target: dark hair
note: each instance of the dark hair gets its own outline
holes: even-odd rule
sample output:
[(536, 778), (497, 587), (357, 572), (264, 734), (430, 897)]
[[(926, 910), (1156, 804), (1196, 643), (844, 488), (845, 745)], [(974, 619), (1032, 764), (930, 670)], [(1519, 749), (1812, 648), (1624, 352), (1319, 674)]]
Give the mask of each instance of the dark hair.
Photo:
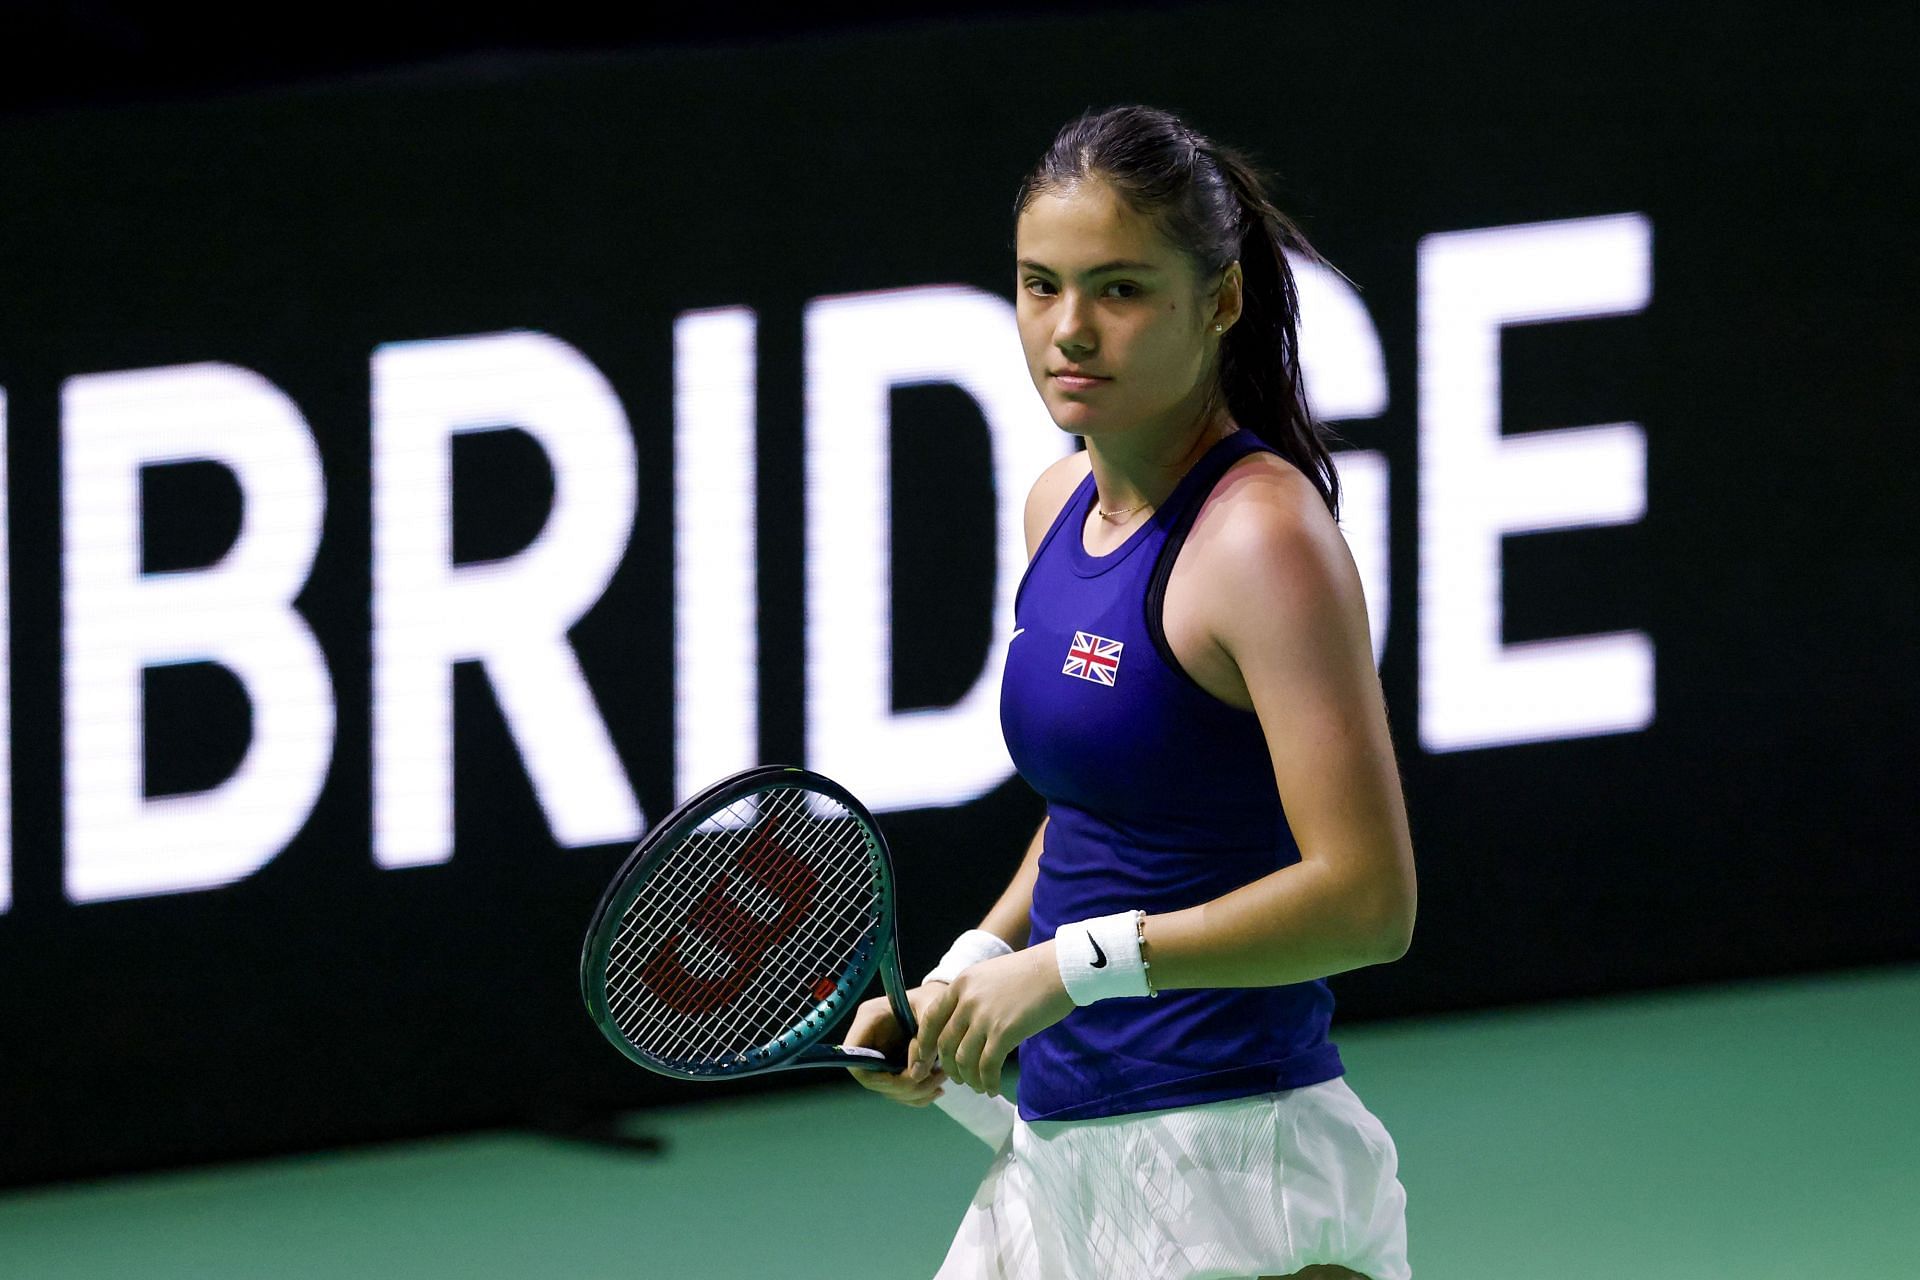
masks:
[(1154, 220), (1165, 237), (1189, 256), (1205, 279), (1215, 278), (1237, 259), (1243, 267), (1243, 311), (1223, 338), (1217, 389), (1236, 423), (1253, 432), (1312, 479), (1331, 513), (1338, 516), (1340, 485), (1324, 437), (1308, 406), (1298, 361), (1298, 296), (1285, 250), (1325, 263), (1296, 226), (1268, 198), (1262, 176), (1247, 154), (1212, 142), (1167, 111), (1136, 105), (1086, 113), (1062, 129), (1036, 167), (1020, 183), (1014, 207), (1015, 222), (1037, 196), (1096, 178), (1110, 185), (1132, 210)]

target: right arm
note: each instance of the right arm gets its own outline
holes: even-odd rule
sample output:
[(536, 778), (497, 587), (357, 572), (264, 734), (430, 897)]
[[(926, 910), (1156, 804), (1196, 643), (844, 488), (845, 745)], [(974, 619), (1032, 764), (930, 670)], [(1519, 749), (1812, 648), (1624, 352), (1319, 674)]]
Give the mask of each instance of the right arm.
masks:
[(1023, 949), (1029, 941), (1031, 901), (1048, 820), (1043, 818), (1030, 841), (1022, 862), (1011, 881), (978, 927), (1001, 938), (1016, 950)]
[[(1019, 951), (1028, 945), (1030, 909), (1047, 822), (1044, 818), (1028, 843), (1021, 865), (979, 926)], [(1022, 517), (1030, 560), (1045, 533), (1091, 464), (1084, 452), (1075, 452), (1052, 464), (1036, 481), (1028, 497)], [(847, 1045), (876, 1048), (886, 1052), (905, 1047), (906, 1039), (885, 996), (866, 1000), (858, 1009), (843, 1042)], [(924, 1106), (931, 1102), (945, 1080), (945, 1073), (937, 1068), (922, 1080), (909, 1080), (905, 1073), (849, 1067), (850, 1074), (865, 1087), (908, 1105)], [(912, 988), (907, 994), (908, 1003), (918, 1017), (948, 985), (938, 982)]]
[[(998, 936), (1016, 950), (1026, 947), (1030, 935), (1029, 912), (1047, 821), (1044, 817), (1031, 839), (1020, 867), (978, 928)], [(906, 1048), (907, 1039), (885, 995), (868, 999), (859, 1006), (843, 1040), (844, 1045), (879, 1049), (884, 1053)], [(922, 1107), (932, 1102), (946, 1082), (945, 1071), (935, 1068), (925, 1079), (913, 1080), (904, 1072), (897, 1073), (870, 1068), (846, 1068), (862, 1086), (907, 1105)], [(949, 984), (937, 981), (910, 988), (905, 997), (919, 1019)]]
[[(1088, 472), (1091, 463), (1084, 451), (1077, 451), (1050, 465), (1033, 484), (1024, 507), (1023, 522), (1027, 552), (1030, 562), (1046, 533), (1079, 482)], [(1021, 866), (978, 928), (998, 936), (1017, 950), (1025, 948), (1029, 940), (1029, 915), (1047, 821), (1044, 817), (1029, 843)]]

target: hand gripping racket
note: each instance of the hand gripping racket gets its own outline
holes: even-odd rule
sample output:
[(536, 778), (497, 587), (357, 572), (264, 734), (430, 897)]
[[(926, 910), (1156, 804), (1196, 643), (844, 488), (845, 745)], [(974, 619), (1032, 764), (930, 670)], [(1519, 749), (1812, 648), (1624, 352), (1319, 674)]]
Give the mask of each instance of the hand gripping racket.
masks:
[[(885, 840), (871, 814), (844, 788), (817, 773), (785, 766), (763, 766), (726, 777), (685, 802), (651, 831), (630, 855), (597, 906), (582, 948), (582, 995), (595, 1022), (617, 1049), (644, 1068), (685, 1080), (711, 1080), (808, 1067), (902, 1070), (906, 1061), (866, 1048), (821, 1043), (833, 1026), (853, 1009), (878, 970), (893, 1014), (910, 1041), (917, 1029), (899, 968), (892, 866)], [(936, 1105), (994, 1148), (1012, 1129), (1013, 1107), (1003, 1099), (977, 1093), (950, 1078)]]

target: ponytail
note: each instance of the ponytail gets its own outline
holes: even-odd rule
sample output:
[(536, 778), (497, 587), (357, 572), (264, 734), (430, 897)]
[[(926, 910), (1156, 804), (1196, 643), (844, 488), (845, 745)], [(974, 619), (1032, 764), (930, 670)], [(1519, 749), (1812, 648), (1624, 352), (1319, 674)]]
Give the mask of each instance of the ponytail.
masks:
[(1238, 201), (1243, 229), (1238, 256), (1243, 272), (1242, 315), (1225, 333), (1221, 347), (1220, 382), (1230, 414), (1309, 476), (1334, 518), (1339, 514), (1340, 484), (1322, 428), (1312, 416), (1300, 367), (1298, 337), (1298, 291), (1288, 256), (1290, 252), (1310, 262), (1325, 263), (1292, 221), (1269, 201), (1258, 174), (1243, 156), (1227, 148), (1214, 148), (1211, 158)]

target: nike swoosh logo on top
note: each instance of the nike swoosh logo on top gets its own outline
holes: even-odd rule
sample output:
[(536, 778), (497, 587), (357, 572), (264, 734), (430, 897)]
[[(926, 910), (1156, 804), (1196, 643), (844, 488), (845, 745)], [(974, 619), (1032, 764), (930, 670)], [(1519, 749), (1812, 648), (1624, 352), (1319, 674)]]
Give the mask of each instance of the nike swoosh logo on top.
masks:
[(1089, 933), (1089, 940), (1094, 949), (1095, 955), (1091, 967), (1096, 968), (1106, 967), (1107, 959), (1097, 941)]

